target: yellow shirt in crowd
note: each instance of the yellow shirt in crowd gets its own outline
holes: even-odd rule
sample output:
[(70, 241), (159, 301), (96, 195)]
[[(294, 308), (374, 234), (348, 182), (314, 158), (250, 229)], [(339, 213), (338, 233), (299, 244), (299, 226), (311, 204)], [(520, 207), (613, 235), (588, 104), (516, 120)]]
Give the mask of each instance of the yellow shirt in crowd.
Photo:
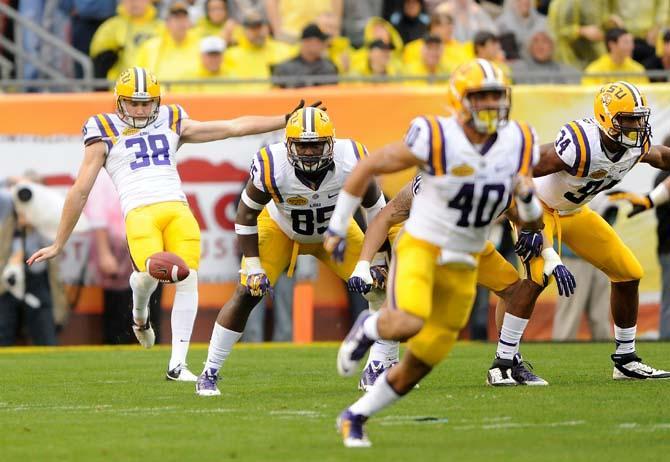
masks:
[[(263, 46), (259, 47), (251, 44), (243, 35), (238, 45), (227, 49), (224, 53), (223, 67), (228, 78), (234, 79), (271, 78), (271, 72), (270, 67), (294, 56), (297, 52), (295, 47), (282, 42), (267, 38)], [(228, 89), (238, 91), (250, 91), (267, 89), (271, 87), (271, 83), (260, 83), (256, 84), (236, 84)]]
[(598, 77), (584, 76), (582, 79), (582, 85), (603, 85), (613, 80), (617, 80), (622, 79), (634, 84), (645, 84), (650, 82), (645, 74), (645, 69), (642, 65), (630, 58), (626, 58), (624, 62), (619, 66), (614, 63), (609, 54), (605, 54), (590, 64), (585, 69), (585, 74), (606, 73), (621, 73), (625, 72), (630, 73), (641, 74), (638, 76), (626, 76)]
[(118, 59), (114, 66), (108, 71), (107, 76), (108, 80), (116, 80), (121, 71), (136, 65), (136, 56), (139, 49), (145, 41), (160, 34), (164, 27), (163, 22), (157, 18), (157, 11), (153, 6), (149, 6), (144, 16), (140, 18), (131, 18), (122, 4), (117, 7), (117, 15), (105, 21), (96, 31), (91, 42), (89, 55), (94, 58), (104, 52), (109, 51), (114, 51), (118, 53)]
[(135, 65), (147, 68), (152, 72), (160, 82), (171, 80), (185, 79), (189, 74), (189, 70), (198, 68), (200, 64), (200, 56), (199, 45), (201, 38), (192, 30), (188, 31), (185, 39), (180, 43), (175, 42), (166, 30), (161, 35), (146, 41), (138, 51)]
[[(452, 71), (461, 64), (474, 58), (473, 47), (470, 42), (464, 43), (454, 40), (444, 44), (444, 48), (441, 59), (441, 66)], [(403, 57), (403, 63), (418, 62), (421, 60), (421, 50), (424, 44), (424, 39), (418, 39), (408, 43), (404, 48)]]

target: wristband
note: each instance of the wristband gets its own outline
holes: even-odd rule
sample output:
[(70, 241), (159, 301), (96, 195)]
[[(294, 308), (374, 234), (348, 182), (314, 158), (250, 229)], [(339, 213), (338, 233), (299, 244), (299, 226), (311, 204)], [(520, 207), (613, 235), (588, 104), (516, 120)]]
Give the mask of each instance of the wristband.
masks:
[(350, 220), (356, 210), (359, 206), (362, 198), (352, 195), (343, 189), (339, 194), (335, 209), (329, 221), (329, 227), (332, 231), (341, 236), (346, 235)]
[(653, 207), (658, 206), (667, 202), (670, 201), (670, 192), (663, 182), (662, 182), (653, 189), (649, 194), (649, 198), (651, 201)]

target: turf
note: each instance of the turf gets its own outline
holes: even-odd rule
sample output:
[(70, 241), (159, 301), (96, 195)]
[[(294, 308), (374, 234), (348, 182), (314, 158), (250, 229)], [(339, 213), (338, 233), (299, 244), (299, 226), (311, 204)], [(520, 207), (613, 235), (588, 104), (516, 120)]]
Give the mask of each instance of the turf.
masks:
[[(147, 351), (134, 347), (0, 352), (0, 461), (15, 461), (284, 461), (455, 461), (466, 460), (567, 461), (664, 460), (670, 450), (670, 382), (617, 382), (611, 381), (610, 344), (526, 344), (523, 351), (552, 386), (541, 388), (492, 389), (483, 383), (495, 345), (466, 343), (457, 345), (450, 358), (430, 375), (416, 391), (370, 420), (367, 428), (374, 445), (372, 449), (344, 449), (334, 427), (335, 416), (358, 396), (355, 379), (340, 379), (334, 370), (335, 345), (237, 347), (223, 370), (222, 397), (201, 398), (194, 395), (192, 384), (166, 382), (162, 377), (169, 353), (165, 347)], [(639, 346), (640, 354), (651, 364), (670, 367), (670, 343), (646, 343)], [(205, 346), (193, 347), (190, 359), (196, 372), (206, 354)]]

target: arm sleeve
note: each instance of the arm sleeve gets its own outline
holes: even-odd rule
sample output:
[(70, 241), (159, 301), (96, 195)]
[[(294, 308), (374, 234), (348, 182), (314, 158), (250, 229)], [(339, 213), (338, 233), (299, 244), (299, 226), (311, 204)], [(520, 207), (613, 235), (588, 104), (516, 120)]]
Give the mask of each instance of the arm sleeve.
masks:
[(108, 152), (112, 148), (113, 142), (105, 132), (100, 119), (101, 115), (97, 115), (89, 118), (82, 129), (83, 139), (84, 145), (86, 146), (98, 141), (102, 141), (106, 144)]
[(253, 156), (252, 163), (250, 169), (250, 177), (254, 186), (262, 192), (269, 193), (264, 182), (265, 171), (265, 167), (260, 151)]
[(557, 135), (554, 144), (555, 149), (558, 156), (568, 166), (570, 171), (578, 166), (580, 160), (579, 143), (574, 129), (571, 124), (567, 124), (562, 126)]

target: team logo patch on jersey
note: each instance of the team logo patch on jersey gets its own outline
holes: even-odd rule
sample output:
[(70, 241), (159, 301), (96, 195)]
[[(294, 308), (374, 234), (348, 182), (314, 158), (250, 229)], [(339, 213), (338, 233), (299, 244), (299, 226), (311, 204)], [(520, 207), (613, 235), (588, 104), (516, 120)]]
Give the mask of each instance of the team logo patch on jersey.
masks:
[(464, 163), (455, 167), (450, 170), (450, 174), (454, 176), (464, 177), (473, 175), (475, 173), (475, 169), (473, 167), (469, 165)]
[(136, 134), (140, 132), (140, 129), (131, 127), (127, 127), (123, 130), (122, 135), (127, 136), (131, 136)]
[(589, 177), (595, 179), (600, 179), (604, 178), (607, 174), (608, 173), (607, 170), (600, 169), (592, 173)]
[(287, 204), (295, 206), (303, 206), (308, 204), (309, 200), (306, 198), (302, 196), (293, 196), (287, 198), (286, 201)]

